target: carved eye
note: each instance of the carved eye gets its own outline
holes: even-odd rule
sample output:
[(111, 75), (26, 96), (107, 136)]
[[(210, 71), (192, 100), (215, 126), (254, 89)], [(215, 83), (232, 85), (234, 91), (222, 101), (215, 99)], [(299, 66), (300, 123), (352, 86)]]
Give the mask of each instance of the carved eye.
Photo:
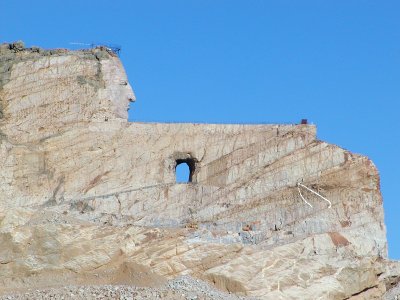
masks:
[(122, 81), (121, 80), (120, 85), (126, 85), (124, 86), (128, 85), (128, 82), (126, 81)]

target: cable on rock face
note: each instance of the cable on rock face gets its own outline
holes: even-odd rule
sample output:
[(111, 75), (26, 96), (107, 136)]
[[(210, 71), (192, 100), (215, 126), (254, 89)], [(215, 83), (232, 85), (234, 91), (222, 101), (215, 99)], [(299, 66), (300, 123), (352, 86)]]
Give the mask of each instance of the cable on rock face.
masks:
[(313, 207), (303, 196), (301, 192), (300, 187), (302, 187), (314, 194), (318, 196), (329, 204), (328, 208), (331, 208), (332, 204), (330, 200), (321, 195), (317, 192), (306, 186), (299, 182), (297, 182), (297, 186), (299, 193), (300, 196), (305, 203), (311, 207)]

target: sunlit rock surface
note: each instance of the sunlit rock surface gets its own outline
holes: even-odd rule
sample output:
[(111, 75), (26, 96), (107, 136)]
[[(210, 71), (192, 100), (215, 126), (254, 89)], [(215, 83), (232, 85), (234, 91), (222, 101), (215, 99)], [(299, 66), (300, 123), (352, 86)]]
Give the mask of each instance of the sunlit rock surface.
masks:
[[(264, 299), (378, 299), (395, 297), (400, 271), (399, 263), (388, 261), (383, 210), (378, 171), (368, 158), (318, 140), (314, 125), (234, 125), (135, 123), (127, 123), (127, 107), (135, 98), (118, 57), (106, 47), (77, 51), (24, 48), (22, 43), (0, 45), (0, 293), (7, 294), (33, 289), (71, 285), (125, 284), (156, 287), (181, 275), (189, 276), (209, 283), (224, 292)], [(175, 168), (178, 163), (187, 163), (191, 170), (191, 183), (176, 184)]]

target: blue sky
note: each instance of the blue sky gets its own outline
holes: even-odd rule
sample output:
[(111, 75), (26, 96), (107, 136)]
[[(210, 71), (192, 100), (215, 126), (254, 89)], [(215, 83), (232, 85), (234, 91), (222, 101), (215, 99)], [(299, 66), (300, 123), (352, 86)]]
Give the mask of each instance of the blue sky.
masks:
[(371, 158), (380, 170), (390, 258), (400, 259), (398, 180), (400, 164), (399, 104), (400, 94), (400, 1), (242, 1), (226, 0), (114, 1), (0, 0), (0, 42), (24, 40), (27, 46), (37, 45), (46, 48), (63, 48), (74, 47), (71, 42), (94, 43), (116, 43), (122, 46), (121, 57), (138, 100), (132, 106), (129, 120), (138, 121), (245, 123), (295, 123), (304, 117), (318, 126), (318, 138)]

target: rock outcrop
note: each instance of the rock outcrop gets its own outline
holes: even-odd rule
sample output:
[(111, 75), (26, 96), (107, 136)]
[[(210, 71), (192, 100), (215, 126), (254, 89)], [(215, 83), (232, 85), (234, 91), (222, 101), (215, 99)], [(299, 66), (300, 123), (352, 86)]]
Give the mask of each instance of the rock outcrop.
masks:
[[(380, 299), (394, 295), (400, 272), (399, 264), (387, 260), (387, 246), (378, 170), (368, 158), (318, 140), (314, 125), (236, 125), (127, 123), (127, 107), (135, 98), (118, 57), (105, 47), (77, 51), (24, 48), (21, 43), (0, 45), (0, 293), (6, 294), (30, 288), (36, 289), (69, 285), (127, 284), (153, 287), (180, 276), (189, 276), (205, 281), (226, 292), (263, 299)], [(175, 170), (178, 163), (187, 163), (190, 168), (190, 183), (176, 183)]]

